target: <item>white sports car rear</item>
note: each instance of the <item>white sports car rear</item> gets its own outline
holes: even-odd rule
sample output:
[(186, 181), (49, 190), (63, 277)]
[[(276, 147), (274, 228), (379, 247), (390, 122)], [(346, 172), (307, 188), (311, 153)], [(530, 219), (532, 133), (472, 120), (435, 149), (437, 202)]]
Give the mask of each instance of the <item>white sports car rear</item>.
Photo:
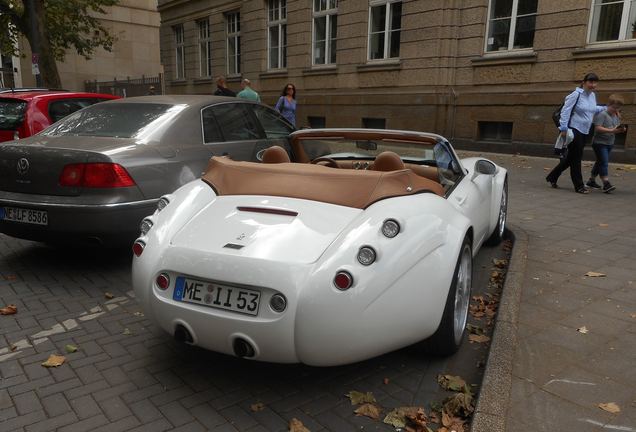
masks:
[(463, 340), (471, 289), (472, 259), (484, 242), (498, 243), (504, 235), (507, 207), (507, 171), (482, 157), (459, 160), (449, 143), (441, 136), (415, 132), (360, 129), (299, 130), (291, 135), (291, 157), (280, 147), (271, 147), (258, 156), (262, 163), (236, 162), (226, 158), (212, 158), (203, 177), (160, 199), (158, 210), (142, 222), (142, 234), (134, 244), (133, 281), (136, 297), (152, 320), (179, 340), (219, 352), (262, 361), (329, 366), (363, 360), (416, 343), (435, 347), (435, 351), (448, 354), (455, 352)]

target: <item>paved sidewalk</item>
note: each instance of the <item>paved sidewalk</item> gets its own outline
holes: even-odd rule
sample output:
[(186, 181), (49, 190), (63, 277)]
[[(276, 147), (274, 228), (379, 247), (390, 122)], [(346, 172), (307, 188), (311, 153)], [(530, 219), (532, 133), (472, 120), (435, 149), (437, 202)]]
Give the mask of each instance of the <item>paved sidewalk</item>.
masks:
[[(518, 235), (527, 240), (527, 256), (524, 262), (525, 271), (519, 279), (521, 291), (510, 390), (510, 401), (506, 400), (507, 389), (503, 389), (498, 411), (505, 418), (506, 431), (613, 431), (636, 432), (636, 229), (636, 166), (612, 165), (610, 171), (611, 181), (618, 189), (610, 195), (597, 191), (584, 195), (574, 193), (568, 171), (559, 180), (560, 189), (551, 189), (543, 178), (558, 160), (552, 159), (490, 154), (486, 156), (510, 170), (510, 195), (509, 222)], [(598, 404), (616, 403), (621, 412), (611, 413), (601, 409)], [(584, 162), (583, 175), (589, 175), (591, 164)], [(603, 273), (600, 277), (585, 276), (589, 272)], [(498, 413), (490, 416), (486, 410), (486, 420), (491, 421)], [(507, 338), (514, 340), (514, 333)]]

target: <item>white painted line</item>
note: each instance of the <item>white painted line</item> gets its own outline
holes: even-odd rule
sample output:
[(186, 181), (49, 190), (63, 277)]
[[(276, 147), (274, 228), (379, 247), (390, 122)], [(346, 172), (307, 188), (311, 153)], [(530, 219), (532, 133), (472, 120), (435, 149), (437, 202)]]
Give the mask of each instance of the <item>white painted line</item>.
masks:
[(76, 320), (74, 319), (69, 319), (62, 322), (62, 323), (67, 330), (69, 331), (79, 326)]
[(45, 330), (37, 333), (31, 336), (32, 339), (36, 339), (50, 336), (50, 335), (62, 333), (66, 331), (66, 329), (59, 323), (52, 326), (50, 330)]
[(636, 429), (626, 426), (622, 426), (606, 424), (590, 419), (579, 419), (579, 421), (581, 421), (602, 427), (604, 429), (609, 429), (618, 431), (631, 432), (636, 432)]
[(569, 384), (585, 385), (589, 385), (593, 386), (597, 385), (596, 383), (586, 382), (582, 382), (574, 381), (566, 379), (552, 379), (545, 384), (544, 387), (549, 385), (553, 383), (561, 382)]
[(83, 316), (78, 319), (81, 321), (87, 321), (92, 320), (100, 316), (105, 314), (107, 312), (98, 312), (92, 314)]
[(106, 305), (105, 305), (107, 310), (110, 311), (111, 311), (116, 308), (120, 306), (116, 304), (108, 304)]

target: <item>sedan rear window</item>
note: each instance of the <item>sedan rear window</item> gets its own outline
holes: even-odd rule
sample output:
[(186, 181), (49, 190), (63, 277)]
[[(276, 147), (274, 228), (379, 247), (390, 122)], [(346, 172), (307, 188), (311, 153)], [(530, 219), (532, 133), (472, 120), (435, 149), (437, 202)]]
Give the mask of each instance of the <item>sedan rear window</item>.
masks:
[(68, 135), (129, 138), (136, 137), (144, 132), (157, 127), (180, 111), (184, 107), (177, 105), (150, 103), (116, 103), (114, 104), (97, 104), (71, 114), (45, 130), (42, 134), (48, 136)]
[(27, 102), (21, 100), (9, 99), (0, 99), (0, 129), (5, 130), (13, 130), (18, 128), (24, 120), (24, 116), (27, 106)]

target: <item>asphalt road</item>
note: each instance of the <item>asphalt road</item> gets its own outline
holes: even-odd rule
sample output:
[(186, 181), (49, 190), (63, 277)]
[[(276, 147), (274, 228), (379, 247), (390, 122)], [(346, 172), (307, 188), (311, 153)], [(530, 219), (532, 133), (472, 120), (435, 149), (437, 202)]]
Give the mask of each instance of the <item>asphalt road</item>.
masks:
[[(287, 431), (290, 418), (298, 418), (312, 431), (395, 430), (391, 426), (363, 417), (356, 417), (351, 403), (344, 395), (350, 391), (372, 392), (385, 413), (399, 406), (436, 406), (449, 394), (437, 385), (437, 374), (460, 375), (478, 391), (488, 344), (465, 342), (458, 354), (448, 358), (437, 358), (408, 348), (367, 361), (343, 367), (317, 368), (300, 365), (274, 365), (242, 360), (178, 344), (169, 336), (150, 324), (133, 298), (130, 280), (130, 253), (126, 251), (94, 251), (57, 249), (0, 235), (0, 307), (12, 303), (18, 306), (18, 314), (0, 317), (0, 423), (4, 432), (16, 430), (36, 431), (167, 430)], [(493, 259), (506, 257), (503, 246), (482, 248), (474, 263), (473, 296), (488, 292)], [(68, 359), (61, 367), (46, 369), (40, 364), (54, 353), (64, 354)], [(78, 352), (65, 354), (66, 344), (78, 346)], [(263, 409), (255, 412), (251, 407), (258, 402)], [(471, 317), (473, 323), (486, 328), (483, 318), (479, 323)]]

